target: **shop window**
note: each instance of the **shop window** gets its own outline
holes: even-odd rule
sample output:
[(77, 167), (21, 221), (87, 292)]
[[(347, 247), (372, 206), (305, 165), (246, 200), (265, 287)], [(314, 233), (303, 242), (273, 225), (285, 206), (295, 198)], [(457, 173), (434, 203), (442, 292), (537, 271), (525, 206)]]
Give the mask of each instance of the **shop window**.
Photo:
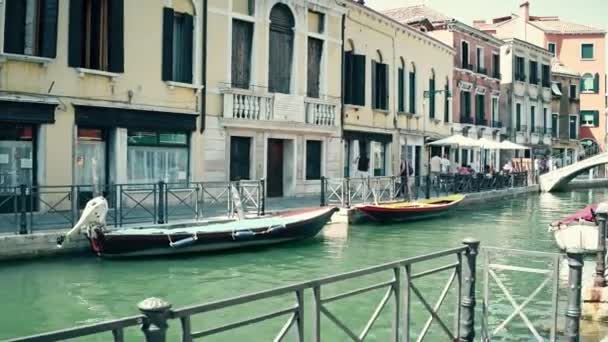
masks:
[(34, 155), (34, 149), (33, 138), (34, 126), (22, 125), (0, 124), (0, 187), (12, 187), (22, 185), (20, 184), (32, 185), (33, 181)]
[(128, 179), (130, 183), (154, 183), (160, 181), (171, 183), (186, 182), (188, 179), (188, 156), (189, 152), (188, 145), (188, 134), (184, 133), (155, 132), (143, 131), (130, 131), (128, 133), (128, 142), (127, 167)]
[(374, 176), (386, 176), (386, 144), (378, 142), (372, 142), (373, 150), (373, 156)]
[(77, 137), (78, 137), (75, 154), (75, 184), (82, 185), (102, 185), (106, 183), (106, 175), (105, 171), (106, 163), (106, 136), (104, 131), (100, 129), (84, 128), (78, 128)]
[(5, 7), (4, 52), (8, 53), (51, 58), (55, 58), (56, 54), (57, 30), (58, 0), (36, 0), (32, 1), (18, 0), (6, 0)]
[(317, 180), (321, 178), (322, 160), (322, 141), (307, 140), (306, 143), (306, 180)]
[(192, 67), (193, 63), (193, 34), (194, 30), (193, 17), (186, 13), (179, 13), (175, 12), (170, 8), (163, 8), (164, 15), (163, 22), (163, 54), (162, 79), (165, 81), (172, 81), (184, 83), (192, 83), (193, 77)]
[(118, 73), (124, 72), (124, 0), (83, 0), (81, 1), (70, 1), (69, 28), (68, 65), (72, 67), (85, 68)]

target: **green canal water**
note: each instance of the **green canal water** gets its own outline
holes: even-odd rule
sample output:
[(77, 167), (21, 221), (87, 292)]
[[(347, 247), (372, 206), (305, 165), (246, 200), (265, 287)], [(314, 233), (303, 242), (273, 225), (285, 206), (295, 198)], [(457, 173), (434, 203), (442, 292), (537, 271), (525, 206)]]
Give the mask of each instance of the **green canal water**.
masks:
[[(547, 224), (586, 205), (608, 197), (608, 190), (590, 190), (564, 193), (523, 196), (460, 209), (446, 218), (394, 226), (358, 225), (348, 228), (339, 224), (330, 225), (315, 239), (301, 243), (235, 253), (128, 261), (101, 260), (93, 256), (50, 259), (0, 265), (0, 340), (9, 338), (106, 320), (136, 314), (136, 303), (149, 296), (163, 297), (177, 307), (220, 299), (338, 273), (457, 246), (467, 237), (476, 237), (482, 241), (482, 245), (553, 252), (557, 251), (552, 236), (547, 233)], [(385, 292), (376, 291), (330, 304), (330, 310), (356, 332), (361, 331)], [(294, 298), (286, 296), (256, 304), (199, 316), (193, 319), (195, 329), (208, 328), (240, 318), (252, 317), (293, 303)], [(209, 341), (269, 341), (278, 332), (286, 318), (210, 338)], [(536, 275), (501, 273), (500, 277), (521, 302), (543, 280)], [(417, 280), (415, 284), (430, 302), (434, 303), (450, 274), (443, 273)], [(375, 341), (388, 341), (391, 328), (392, 304), (388, 304), (367, 339)], [(381, 280), (387, 280), (393, 275), (386, 273), (333, 285), (322, 291), (324, 296), (352, 289)], [(529, 308), (531, 317), (542, 329), (550, 311), (548, 289)], [(494, 286), (491, 324), (496, 325), (511, 312), (511, 306)], [(530, 340), (518, 318), (501, 335), (503, 340)], [(412, 334), (422, 327), (427, 316), (419, 301), (412, 302)], [(325, 317), (321, 324), (327, 341), (345, 341), (349, 340)], [(452, 326), (450, 317), (455, 302), (452, 290), (441, 312)], [(434, 322), (430, 341), (447, 341)], [(172, 321), (170, 340), (177, 341), (178, 321)], [(417, 271), (455, 261), (445, 259), (443, 263), (433, 262), (413, 270)], [(127, 340), (137, 340), (137, 328), (127, 331)], [(108, 341), (112, 336), (106, 335), (83, 341)], [(311, 293), (306, 293), (306, 310), (310, 308)], [(308, 330), (310, 326), (310, 312), (305, 317)], [(530, 265), (537, 264), (538, 260), (523, 260)], [(483, 277), (479, 274), (479, 290)]]

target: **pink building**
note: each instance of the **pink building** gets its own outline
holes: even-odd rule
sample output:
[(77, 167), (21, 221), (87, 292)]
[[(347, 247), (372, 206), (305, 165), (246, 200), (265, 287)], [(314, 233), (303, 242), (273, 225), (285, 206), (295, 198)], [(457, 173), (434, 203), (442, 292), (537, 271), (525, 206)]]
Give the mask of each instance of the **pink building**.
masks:
[(602, 150), (606, 151), (607, 139), (606, 102), (606, 85), (604, 80), (606, 76), (605, 31), (585, 25), (566, 21), (554, 16), (531, 16), (529, 1), (524, 1), (520, 6), (519, 13), (492, 19), (491, 23), (481, 20), (474, 23), (477, 28), (500, 38), (514, 37), (547, 49), (555, 54), (556, 58), (568, 68), (580, 74), (582, 78), (580, 93), (580, 113), (571, 113), (580, 115), (580, 136), (583, 145), (598, 145)]
[[(492, 35), (484, 32), (440, 13), (424, 5), (392, 9), (383, 13), (400, 22), (417, 28), (453, 47), (455, 51), (452, 90), (453, 126), (454, 132), (478, 138), (483, 136), (489, 139), (498, 140), (503, 127), (499, 113), (501, 73), (500, 66), (500, 48), (503, 42)], [(464, 155), (460, 156), (459, 162), (465, 163), (472, 162), (466, 150)]]

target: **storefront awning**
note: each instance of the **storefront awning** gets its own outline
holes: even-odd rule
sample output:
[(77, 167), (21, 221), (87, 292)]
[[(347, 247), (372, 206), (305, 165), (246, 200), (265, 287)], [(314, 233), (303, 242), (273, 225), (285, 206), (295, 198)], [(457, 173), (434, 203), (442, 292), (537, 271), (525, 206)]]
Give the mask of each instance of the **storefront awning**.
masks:
[(556, 83), (552, 83), (551, 87), (553, 95), (560, 96), (562, 96), (562, 93), (560, 89)]
[(12, 123), (35, 124), (50, 124), (55, 122), (54, 116), (57, 104), (49, 103), (26, 102), (18, 101), (4, 101), (0, 101), (0, 122)]
[(196, 121), (197, 115), (169, 112), (165, 112), (107, 107), (93, 106), (75, 105), (76, 115), (76, 125), (80, 126), (99, 127), (107, 127), (105, 128), (117, 127), (137, 129), (144, 129), (178, 131), (192, 131), (196, 129)]

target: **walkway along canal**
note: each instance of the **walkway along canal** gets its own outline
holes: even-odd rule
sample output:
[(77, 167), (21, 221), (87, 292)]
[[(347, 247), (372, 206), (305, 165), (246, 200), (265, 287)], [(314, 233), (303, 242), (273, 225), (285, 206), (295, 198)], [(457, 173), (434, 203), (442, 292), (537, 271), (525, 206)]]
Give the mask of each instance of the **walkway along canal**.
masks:
[[(349, 271), (458, 246), (465, 237), (472, 236), (481, 240), (484, 246), (557, 252), (552, 236), (545, 231), (548, 223), (589, 203), (604, 200), (605, 189), (564, 193), (523, 196), (485, 205), (463, 208), (447, 218), (398, 226), (354, 225), (348, 229), (340, 225), (327, 226), (322, 236), (306, 243), (238, 253), (127, 261), (110, 261), (87, 257), (76, 257), (42, 260), (34, 262), (3, 264), (0, 298), (8, 315), (2, 315), (0, 322), (0, 339), (9, 338), (113, 319), (137, 312), (136, 303), (150, 296), (163, 298), (178, 308), (193, 304), (209, 302)], [(295, 296), (289, 295), (252, 305), (248, 304), (212, 314), (196, 316), (190, 323), (196, 330), (210, 328), (292, 305)], [(385, 293), (384, 289), (328, 304), (329, 310), (359, 334)], [(518, 272), (495, 271), (517, 302), (522, 303), (544, 280), (537, 275)], [(207, 340), (269, 340), (282, 328), (286, 316), (212, 338)], [(542, 335), (549, 338), (551, 322), (551, 291), (542, 291), (524, 310)], [(511, 304), (496, 285), (491, 285), (490, 326), (496, 327), (513, 312)], [(414, 284), (433, 306), (450, 275), (448, 271), (428, 276)], [(372, 275), (351, 282), (329, 286), (322, 291), (323, 298), (390, 279), (390, 272), (381, 277)], [(390, 302), (380, 315), (369, 335), (368, 340), (388, 341), (392, 332), (391, 321), (392, 307)], [(428, 316), (422, 304), (416, 299), (412, 304), (412, 332), (416, 333), (423, 328)], [(526, 338), (532, 336), (518, 316), (498, 336)], [(499, 264), (521, 263), (530, 268), (548, 268), (547, 260), (502, 256)], [(322, 323), (325, 341), (343, 341), (349, 338), (324, 317)], [(453, 288), (439, 311), (451, 330), (453, 321), (450, 315), (456, 306)], [(482, 275), (478, 272), (477, 291), (477, 329), (481, 323)], [(444, 340), (443, 330), (434, 321), (427, 341)], [(565, 282), (561, 278), (558, 316), (565, 317)], [(454, 258), (434, 261), (413, 272), (419, 272), (454, 262)], [(179, 325), (177, 321), (171, 323), (169, 331), (170, 340), (177, 340)], [(138, 327), (125, 330), (126, 337), (141, 335)], [(310, 294), (305, 297), (305, 311), (310, 312)], [(107, 340), (111, 334), (89, 340), (96, 341)]]

